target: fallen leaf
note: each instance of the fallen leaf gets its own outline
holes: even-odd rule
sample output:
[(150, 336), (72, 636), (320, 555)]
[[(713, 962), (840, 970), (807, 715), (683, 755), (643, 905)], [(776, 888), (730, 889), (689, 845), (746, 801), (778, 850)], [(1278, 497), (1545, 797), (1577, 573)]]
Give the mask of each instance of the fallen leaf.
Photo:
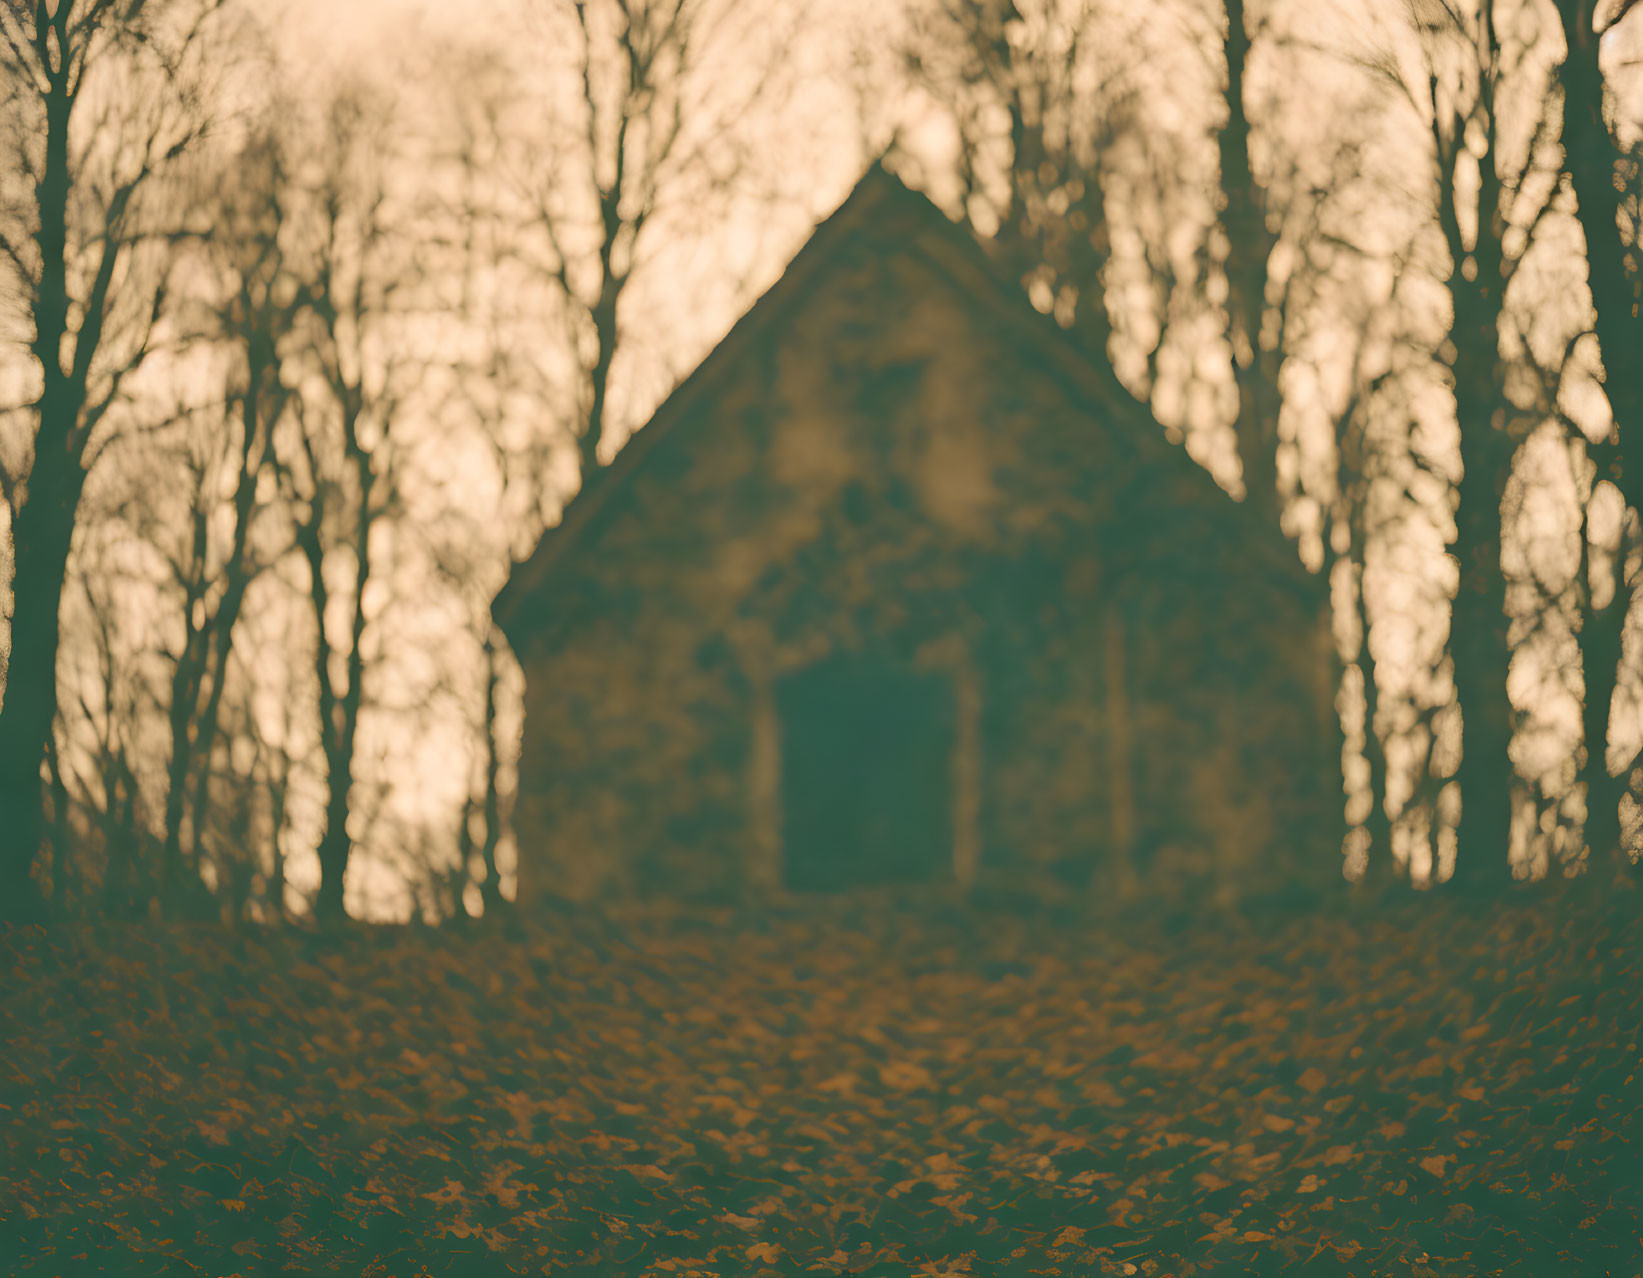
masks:
[(903, 1091), (933, 1087), (934, 1080), (928, 1070), (914, 1062), (904, 1061), (892, 1061), (880, 1067), (879, 1074), (882, 1082), (887, 1086)]

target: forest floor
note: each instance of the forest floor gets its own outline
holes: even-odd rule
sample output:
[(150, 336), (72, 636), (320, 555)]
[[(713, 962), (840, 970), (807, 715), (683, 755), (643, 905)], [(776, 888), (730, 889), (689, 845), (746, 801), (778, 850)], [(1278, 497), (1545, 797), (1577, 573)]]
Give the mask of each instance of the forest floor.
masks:
[(333, 934), (136, 925), (0, 932), (0, 1248), (12, 1274), (737, 1275), (1639, 1274), (1643, 1269), (1640, 893), (1527, 893), (1467, 909), (1432, 894), (1373, 909), (1339, 902), (1312, 913), (1198, 922), (1154, 913), (1100, 928), (1017, 916), (833, 904), (779, 916), (687, 911), (572, 917), (454, 930), (355, 926)]

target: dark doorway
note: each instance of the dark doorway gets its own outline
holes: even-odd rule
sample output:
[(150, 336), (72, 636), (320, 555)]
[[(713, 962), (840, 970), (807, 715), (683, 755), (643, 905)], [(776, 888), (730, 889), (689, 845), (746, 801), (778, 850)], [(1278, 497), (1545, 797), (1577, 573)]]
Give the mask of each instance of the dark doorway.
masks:
[(936, 881), (952, 877), (953, 867), (951, 774), (954, 733), (954, 699), (950, 678), (879, 660), (852, 656), (828, 659), (782, 680), (777, 689), (781, 734), (784, 884), (792, 890), (839, 890), (861, 885)]

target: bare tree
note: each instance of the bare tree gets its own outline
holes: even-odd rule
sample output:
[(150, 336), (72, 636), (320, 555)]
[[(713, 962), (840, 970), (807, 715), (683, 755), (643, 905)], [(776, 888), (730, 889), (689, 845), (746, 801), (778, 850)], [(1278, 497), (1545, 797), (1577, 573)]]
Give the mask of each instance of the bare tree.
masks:
[[(1256, 172), (1247, 75), (1252, 48), (1270, 19), (1246, 17), (1245, 0), (1229, 0), (1213, 35), (1192, 30), (1179, 12), (1172, 23), (1183, 47), (1213, 46), (1221, 55), (1219, 94), (1219, 120), (1210, 125), (1221, 176), (1214, 208), (1186, 208), (1179, 168), (1193, 141), (1172, 136), (1157, 98), (1180, 91), (1158, 67), (1145, 67), (1147, 41), (1120, 21), (1121, 8), (1094, 0), (936, 0), (918, 9), (907, 59), (912, 76), (946, 108), (960, 135), (958, 170), (961, 199), (978, 231), (991, 235), (1040, 308), (1050, 310), (1098, 356), (1107, 356), (1114, 325), (1108, 298), (1115, 231), (1107, 188), (1127, 183), (1115, 207), (1133, 224), (1136, 183), (1151, 185), (1159, 224), (1146, 228), (1144, 253), (1156, 314), (1146, 377), (1137, 390), (1150, 395), (1159, 382), (1164, 329), (1183, 283), (1218, 294), (1237, 399), (1232, 422), (1246, 498), (1276, 528), (1280, 521), (1277, 464), (1285, 282), (1272, 274), (1272, 257), (1289, 220), (1307, 221), (1307, 200), (1319, 197), (1294, 161), (1282, 200)], [(1208, 217), (1213, 224), (1192, 269), (1200, 278), (1182, 280), (1169, 241), (1173, 226)], [(1152, 173), (1136, 173), (1137, 154), (1151, 156)]]
[(1134, 48), (1114, 26), (1114, 9), (1095, 0), (1037, 0), (1023, 7), (1010, 0), (938, 0), (915, 9), (909, 43), (903, 54), (910, 76), (946, 110), (960, 137), (957, 170), (961, 205), (978, 231), (993, 236), (1008, 269), (1026, 285), (1036, 305), (1051, 312), (1096, 355), (1106, 355), (1113, 330), (1107, 295), (1107, 274), (1112, 248), (1105, 169), (1118, 141), (1137, 133)]
[[(1355, 369), (1353, 389), (1343, 409), (1337, 414), (1336, 523), (1345, 531), (1338, 557), (1346, 575), (1349, 641), (1343, 659), (1361, 691), (1362, 720), (1360, 748), (1367, 773), (1362, 779), (1361, 794), (1367, 801), (1367, 811), (1352, 814), (1352, 824), (1363, 831), (1362, 855), (1367, 869), (1368, 858), (1379, 853), (1390, 866), (1391, 824), (1387, 804), (1387, 761), (1378, 718), (1380, 688), (1372, 645), (1373, 619), (1367, 588), (1369, 545), (1379, 530), (1375, 497), (1384, 463), (1371, 430), (1372, 406), (1376, 386)], [(1348, 873), (1358, 872), (1359, 867), (1348, 866)]]
[(505, 837), (514, 781), (512, 752), (503, 739), (510, 724), (516, 729), (519, 692), (505, 638), (488, 614), (494, 591), (481, 564), (474, 561), (486, 551), (485, 539), (469, 518), (443, 520), (431, 557), (440, 578), (460, 598), (477, 634), (477, 681), (459, 677), (466, 663), (446, 671), (440, 687), (457, 703), (476, 743), (466, 788), (457, 818), (458, 888), (452, 909), (463, 912), (462, 889), (477, 881), (484, 915), (495, 918), (505, 907), (498, 853)]
[(1637, 864), (1622, 844), (1619, 808), (1638, 758), (1632, 757), (1611, 768), (1609, 733), (1632, 585), (1624, 573), (1643, 502), (1643, 467), (1626, 459), (1626, 431), (1643, 428), (1643, 364), (1635, 354), (1643, 349), (1643, 263), (1638, 256), (1640, 150), (1621, 141), (1621, 126), (1602, 62), (1602, 36), (1615, 31), (1636, 6), (1635, 0), (1556, 0), (1566, 47), (1557, 77), (1563, 93), (1562, 146), (1586, 247), (1588, 282), (1596, 314), (1595, 328), (1602, 357), (1602, 383), (1614, 420), (1608, 437), (1586, 447), (1597, 476), (1590, 499), (1600, 502), (1605, 488), (1616, 490), (1624, 501), (1618, 545), (1594, 556), (1589, 503), (1581, 572), (1584, 756), (1580, 775), (1586, 789), (1587, 841), (1594, 855), (1614, 854), (1623, 868)]
[(733, 58), (738, 44), (780, 18), (723, 0), (540, 0), (535, 7), (548, 50), (567, 55), (570, 64), (544, 98), (546, 115), (515, 140), (529, 149), (513, 166), (527, 221), (511, 248), (554, 291), (566, 319), (569, 350), (578, 383), (576, 432), (582, 482), (589, 483), (610, 455), (612, 376), (628, 331), (622, 301), (646, 260), (657, 227), (694, 209), (697, 217), (722, 198), (745, 169), (740, 127), (773, 97), (780, 59)]
[[(474, 806), (482, 823), (478, 849), (484, 874), (480, 889), (485, 911), (493, 916), (503, 908), (502, 879), (497, 856), (504, 832), (502, 789), (503, 763), (500, 750), (499, 691), (502, 680), (502, 649), (499, 630), (493, 625), (486, 628), (482, 648), (484, 659), (484, 695), (480, 736), (484, 744), (480, 764), (482, 799)], [(472, 830), (471, 819), (465, 811), (465, 828)]]
[(302, 299), (284, 263), (285, 201), (289, 187), (281, 138), (264, 129), (231, 157), (234, 181), (223, 183), (213, 207), (213, 234), (203, 245), (198, 262), (214, 290), (197, 309), (200, 333), (229, 362), (222, 414), (198, 414), (185, 442), (185, 467), (191, 479), (186, 538), (171, 556), (184, 639), (173, 657), (169, 719), (171, 750), (167, 776), (161, 896), (167, 910), (176, 908), (178, 875), (184, 871), (182, 835), (191, 776), (193, 780), (192, 824), (196, 834), (191, 862), (198, 862), (198, 832), (207, 815), (210, 768), (237, 625), (248, 588), (263, 563), (252, 547), (253, 525), (264, 508), (258, 489), (270, 466), (273, 432), (290, 393), (280, 379), (281, 348), (297, 320)]
[(52, 745), (57, 758), (54, 786), (66, 804), (76, 804), (85, 815), (84, 832), (91, 837), (79, 846), (100, 855), (102, 910), (113, 918), (142, 917), (151, 899), (159, 866), (149, 854), (152, 840), (146, 822), (147, 806), (135, 760), (141, 753), (134, 738), (141, 720), (142, 683), (133, 667), (137, 656), (119, 637), (121, 602), (116, 593), (117, 572), (92, 572), (82, 577), (76, 599), (69, 600), (90, 642), (79, 646), (68, 684), (63, 729)]
[(381, 162), (392, 126), (387, 107), (355, 86), (331, 104), (322, 157), (305, 188), (303, 211), (310, 239), (298, 270), (303, 307), (292, 345), (293, 375), (307, 378), (311, 392), (297, 399), (275, 435), (275, 463), (291, 508), (296, 546), (307, 566), (307, 589), (315, 636), (314, 660), (320, 740), (326, 764), (327, 798), (318, 854), (322, 874), (315, 915), (330, 922), (345, 917), (343, 887), (352, 848), (349, 825), (361, 712), (366, 703), (366, 636), (385, 521), (394, 509), (398, 462), (394, 429), (406, 389), (419, 366), (398, 323), (401, 294), (417, 279), (416, 265), (404, 254), (409, 240), (393, 222)]
[[(508, 654), (499, 629), (493, 625), (480, 633), (477, 707), (472, 688), (459, 686), (466, 681), (451, 678), (443, 688), (471, 719), (471, 738), (476, 746), (470, 757), (466, 790), (460, 802), (456, 823), (456, 859), (445, 885), (449, 890), (448, 910), (453, 917), (465, 917), (469, 911), (463, 899), (470, 886), (477, 886), (483, 915), (495, 920), (510, 904), (503, 892), (499, 851), (506, 836), (511, 794), (511, 765), (505, 753), (502, 696), (508, 673)], [(488, 597), (477, 601), (482, 613), (489, 601)]]
[(60, 601), (81, 494), (107, 432), (100, 431), (129, 379), (151, 352), (163, 308), (170, 237), (182, 224), (164, 205), (165, 182), (203, 134), (210, 117), (201, 79), (201, 45), (222, 0), (178, 0), (144, 5), (123, 0), (63, 0), (55, 5), (8, 0), (0, 6), (0, 141), (7, 153), (0, 182), (0, 266), (10, 278), (3, 294), (21, 305), (8, 329), (24, 334), (35, 399), (14, 419), (0, 463), (0, 484), (9, 508), (13, 555), (9, 661), (0, 718), (0, 806), (8, 814), (0, 854), (0, 909), (28, 912), (39, 907), (30, 871), (43, 837), (42, 767), (56, 712)]
[(1528, 137), (1504, 134), (1502, 103), (1509, 92), (1534, 93), (1533, 29), (1517, 22), (1517, 9), (1503, 34), (1493, 0), (1469, 7), (1452, 0), (1409, 5), (1425, 58), (1418, 84), (1389, 57), (1381, 66), (1387, 79), (1423, 122), (1431, 144), (1433, 209), (1446, 253), (1450, 326), (1444, 351), (1459, 427), (1461, 476), (1456, 487), (1454, 556), (1460, 572), (1452, 606), (1449, 645), (1463, 734), (1457, 778), (1463, 803), (1453, 880), (1457, 887), (1490, 887), (1506, 882), (1516, 770), (1510, 753), (1516, 715), (1506, 687), (1512, 656), (1501, 555), (1503, 510), (1524, 419), (1508, 394), (1509, 352), (1520, 346), (1520, 333), (1507, 302), (1508, 292), (1552, 203), (1546, 149), (1556, 122), (1544, 109), (1533, 117)]
[[(494, 918), (505, 906), (497, 853), (505, 837), (509, 795), (504, 793), (504, 746), (499, 736), (501, 686), (511, 661), (505, 641), (490, 615), (490, 605), (511, 553), (538, 531), (533, 518), (521, 517), (519, 497), (527, 493), (533, 514), (548, 483), (553, 436), (543, 437), (539, 423), (518, 421), (517, 403), (524, 400), (538, 410), (554, 389), (536, 373), (521, 348), (527, 330), (514, 312), (519, 303), (502, 281), (523, 236), (497, 186), (505, 162), (507, 101), (515, 83), (492, 52), (480, 49), (460, 52), (449, 62), (463, 77), (452, 89), (447, 123), (454, 126), (442, 159), (450, 171), (440, 216), (455, 227), (447, 274), (461, 280), (460, 302), (452, 318), (467, 330), (469, 357), (451, 360), (452, 388), (442, 408), (447, 429), (434, 440), (433, 464), (448, 468), (456, 456), (472, 454), (484, 466), (485, 487), (476, 489), (472, 478), (461, 502), (432, 502), (428, 519), (411, 522), (433, 579), (459, 603), (465, 633), (451, 638), (472, 656), (445, 662), (436, 687), (455, 707), (474, 744), (474, 760), (456, 814), (456, 863), (448, 880), (432, 873), (427, 890), (452, 898), (437, 908), (465, 918), (467, 888), (477, 883), (483, 912)], [(466, 677), (477, 669), (478, 683)]]
[(1273, 208), (1267, 191), (1256, 178), (1250, 152), (1251, 122), (1246, 94), (1248, 63), (1252, 45), (1244, 0), (1226, 0), (1226, 25), (1223, 48), (1226, 70), (1225, 117), (1217, 133), (1221, 178), (1221, 223), (1226, 235), (1225, 256), (1220, 265), (1228, 284), (1226, 306), (1238, 400), (1235, 430), (1246, 498), (1274, 526), (1278, 524), (1277, 431), (1281, 400), (1279, 374), (1283, 353), (1282, 338), (1268, 322), (1273, 313), (1270, 265), (1278, 240), (1280, 210)]

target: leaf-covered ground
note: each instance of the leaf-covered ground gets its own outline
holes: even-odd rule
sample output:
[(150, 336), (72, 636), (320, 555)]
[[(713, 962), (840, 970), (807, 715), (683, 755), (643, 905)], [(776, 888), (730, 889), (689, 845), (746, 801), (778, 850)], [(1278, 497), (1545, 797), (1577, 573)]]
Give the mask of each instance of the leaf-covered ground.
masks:
[(0, 1251), (13, 1275), (146, 1274), (1173, 1274), (1214, 1273), (1635, 1275), (1643, 1271), (1638, 1031), (1643, 1017), (1636, 893), (1460, 909), (1430, 897), (1375, 911), (1336, 905), (1306, 917), (1207, 922), (1151, 917), (1110, 925), (835, 904), (781, 917), (686, 911), (552, 920), (462, 933), (359, 927), (334, 936), (131, 926), (0, 935), (5, 1052), (0, 1078)]

